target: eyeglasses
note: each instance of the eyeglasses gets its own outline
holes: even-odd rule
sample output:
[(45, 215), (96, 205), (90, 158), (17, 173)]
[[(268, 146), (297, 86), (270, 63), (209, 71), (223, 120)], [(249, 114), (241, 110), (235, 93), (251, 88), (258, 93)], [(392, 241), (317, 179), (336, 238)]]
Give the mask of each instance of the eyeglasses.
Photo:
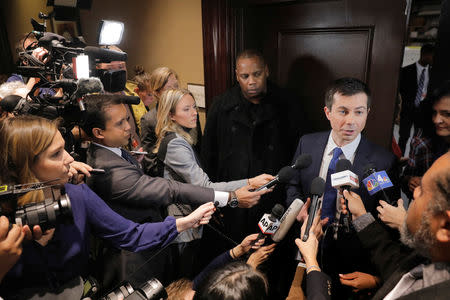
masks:
[(39, 42), (35, 41), (33, 42), (29, 45), (27, 46), (25, 50), (27, 51), (32, 50), (34, 50), (36, 47), (37, 49), (38, 43)]

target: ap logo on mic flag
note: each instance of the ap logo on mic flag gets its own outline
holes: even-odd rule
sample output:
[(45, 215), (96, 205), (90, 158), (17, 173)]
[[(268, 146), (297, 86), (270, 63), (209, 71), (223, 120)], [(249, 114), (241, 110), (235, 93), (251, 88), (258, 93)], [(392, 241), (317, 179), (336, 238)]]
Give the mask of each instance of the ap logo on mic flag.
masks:
[(372, 174), (363, 180), (363, 182), (367, 189), (367, 190), (371, 196), (372, 195), (376, 193), (382, 189), (388, 188), (393, 186), (393, 185), (390, 179), (385, 171), (379, 171), (381, 172), (376, 172)]

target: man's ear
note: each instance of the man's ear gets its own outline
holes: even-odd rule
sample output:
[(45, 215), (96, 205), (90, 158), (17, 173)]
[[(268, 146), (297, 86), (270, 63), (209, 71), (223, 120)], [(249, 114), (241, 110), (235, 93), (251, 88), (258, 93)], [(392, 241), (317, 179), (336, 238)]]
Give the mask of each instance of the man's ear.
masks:
[(329, 114), (330, 116), (331, 110), (326, 106), (324, 106), (324, 112), (328, 120), (330, 120)]
[(137, 86), (134, 90), (135, 93), (138, 94), (140, 90), (139, 89)]
[(103, 130), (99, 128), (94, 128), (92, 129), (92, 133), (94, 137), (94, 138), (99, 139), (104, 139)]
[(265, 66), (265, 70), (266, 76), (267, 77), (270, 75), (268, 65), (267, 67), (267, 63)]
[(450, 211), (446, 211), (445, 213), (440, 215), (436, 217), (438, 220), (438, 227), (436, 233), (436, 240), (442, 243), (450, 243)]

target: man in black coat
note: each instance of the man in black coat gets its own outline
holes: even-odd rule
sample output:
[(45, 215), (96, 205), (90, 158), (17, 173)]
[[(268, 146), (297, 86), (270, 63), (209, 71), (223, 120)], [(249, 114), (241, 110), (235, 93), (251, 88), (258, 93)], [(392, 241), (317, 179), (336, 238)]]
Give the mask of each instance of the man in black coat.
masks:
[[(212, 181), (229, 181), (252, 177), (262, 173), (275, 174), (283, 167), (289, 164), (291, 156), (294, 152), (296, 143), (298, 139), (302, 118), (298, 117), (294, 122), (290, 115), (292, 105), (295, 101), (288, 93), (267, 81), (269, 70), (261, 54), (253, 50), (246, 50), (237, 56), (236, 65), (236, 77), (239, 84), (214, 99), (213, 104), (208, 113), (202, 145), (202, 152), (203, 166)], [(269, 213), (276, 200), (280, 200), (280, 194), (276, 192), (265, 195), (258, 205), (248, 210), (223, 210), (226, 232), (237, 241), (249, 234), (256, 232), (258, 220), (265, 213)]]
[[(229, 181), (252, 177), (262, 173), (277, 174), (281, 168), (289, 164), (301, 131), (304, 130), (304, 118), (299, 107), (300, 102), (287, 92), (268, 81), (269, 69), (261, 53), (253, 50), (245, 50), (237, 56), (235, 73), (238, 84), (215, 98), (211, 107), (208, 112), (202, 144), (202, 152), (203, 166), (212, 181)], [(241, 241), (247, 234), (259, 232), (258, 222), (265, 213), (270, 213), (274, 205), (283, 201), (286, 193), (280, 183), (272, 193), (264, 195), (258, 205), (246, 210), (240, 209), (222, 209), (223, 221), (218, 227), (229, 237), (236, 241)], [(205, 228), (203, 241), (203, 249), (209, 249), (204, 252), (205, 263), (231, 246), (229, 241), (216, 233)], [(272, 289), (277, 284), (275, 280), (281, 283), (286, 282), (272, 270), (268, 273), (278, 278), (270, 280)], [(278, 256), (284, 259), (285, 255), (275, 253), (271, 257)], [(268, 262), (269, 265), (283, 265), (283, 263)], [(280, 245), (275, 252), (282, 253)], [(271, 298), (280, 298), (283, 296), (274, 296)], [(281, 272), (286, 273), (285, 267)]]
[(415, 120), (418, 120), (417, 115), (420, 102), (427, 96), (430, 73), (430, 67), (433, 61), (434, 46), (427, 44), (422, 46), (420, 54), (420, 59), (415, 63), (402, 68), (400, 75), (399, 90), (402, 100), (400, 116), (400, 120), (399, 139), (398, 144), (403, 153), (405, 152), (406, 146), (410, 133), (412, 125), (416, 125)]

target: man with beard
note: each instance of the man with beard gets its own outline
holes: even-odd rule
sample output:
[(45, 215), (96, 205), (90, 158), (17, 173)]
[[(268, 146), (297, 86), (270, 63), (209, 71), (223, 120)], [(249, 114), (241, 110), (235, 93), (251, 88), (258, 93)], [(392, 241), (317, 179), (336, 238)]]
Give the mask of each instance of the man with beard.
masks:
[[(375, 295), (373, 299), (427, 299), (424, 297), (433, 297), (433, 299), (447, 299), (450, 294), (450, 151), (438, 158), (424, 175), (419, 186), (414, 191), (414, 200), (410, 206), (401, 230), (401, 240), (408, 248), (395, 241), (390, 240), (390, 236), (385, 230), (364, 207), (360, 197), (352, 192), (345, 191), (344, 196), (348, 201), (348, 207), (353, 217), (353, 224), (363, 245), (370, 251), (372, 260), (382, 277), (384, 284)], [(343, 199), (341, 201), (344, 211), (346, 211)]]

